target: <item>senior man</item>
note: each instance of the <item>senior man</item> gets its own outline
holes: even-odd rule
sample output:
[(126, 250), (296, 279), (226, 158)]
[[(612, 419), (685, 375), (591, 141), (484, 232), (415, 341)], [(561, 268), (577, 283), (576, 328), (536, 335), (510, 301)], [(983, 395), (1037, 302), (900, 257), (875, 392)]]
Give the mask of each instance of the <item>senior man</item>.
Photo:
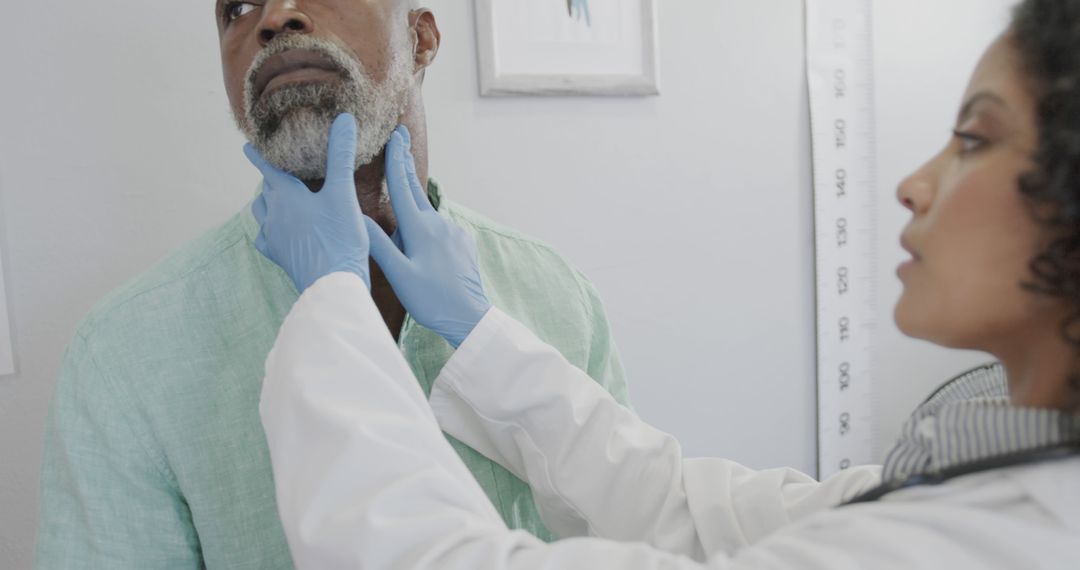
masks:
[[(43, 465), (41, 515), (36, 552), (38, 568), (292, 568), (292, 562), (278, 518), (269, 459), (257, 409), (265, 359), (284, 316), (298, 296), (291, 279), (256, 250), (259, 229), (247, 207), (228, 222), (180, 250), (99, 304), (79, 327), (68, 348), (50, 414)], [(401, 122), (413, 133), (412, 146), (421, 180), (427, 179), (425, 121), (420, 87), (425, 69), (434, 61), (441, 39), (433, 13), (406, 0), (218, 0), (216, 7), (226, 88), (237, 123), (263, 157), (317, 188), (325, 174), (328, 128), (336, 115), (346, 111), (358, 118), (356, 190), (363, 209), (391, 232), (396, 224), (385, 197), (381, 153), (395, 126)], [(447, 201), (436, 184), (428, 181), (429, 197), (435, 207), (476, 237), (485, 282), (493, 303), (525, 323), (624, 402), (625, 382), (597, 294), (588, 282), (546, 246)], [(380, 312), (426, 391), (452, 352), (445, 342), (410, 319), (376, 267), (371, 286)], [(507, 523), (546, 538), (528, 488), (505, 470), (457, 442), (452, 442)]]

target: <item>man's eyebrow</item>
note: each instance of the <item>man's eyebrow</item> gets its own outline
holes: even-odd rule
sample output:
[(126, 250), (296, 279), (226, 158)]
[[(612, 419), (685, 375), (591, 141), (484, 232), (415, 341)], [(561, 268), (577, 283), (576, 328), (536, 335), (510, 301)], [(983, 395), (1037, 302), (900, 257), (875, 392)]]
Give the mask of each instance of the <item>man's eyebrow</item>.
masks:
[(997, 104), (1003, 107), (1009, 107), (1004, 99), (995, 93), (987, 91), (981, 91), (972, 96), (962, 107), (958, 116), (957, 123), (963, 123), (969, 118), (976, 104), (982, 101), (989, 101)]

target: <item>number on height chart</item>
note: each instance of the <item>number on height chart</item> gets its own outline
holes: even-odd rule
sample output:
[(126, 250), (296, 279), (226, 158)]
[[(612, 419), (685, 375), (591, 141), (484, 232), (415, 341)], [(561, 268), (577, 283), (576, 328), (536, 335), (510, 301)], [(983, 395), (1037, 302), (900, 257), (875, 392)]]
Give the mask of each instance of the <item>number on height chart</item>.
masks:
[(850, 334), (850, 319), (847, 317), (842, 317), (839, 321), (839, 337), (841, 341), (848, 341)]
[(837, 279), (838, 295), (845, 295), (849, 289), (849, 271), (847, 267), (839, 267), (837, 273)]
[(842, 247), (846, 246), (848, 242), (848, 223), (846, 219), (842, 217), (837, 219), (836, 226), (837, 246)]
[(842, 391), (849, 389), (851, 384), (850, 363), (844, 362), (839, 365), (839, 389)]
[(841, 167), (835, 172), (837, 197), (842, 198), (846, 196), (847, 171)]
[(847, 435), (851, 430), (851, 417), (849, 413), (845, 412), (840, 415), (839, 420), (839, 431), (841, 436)]
[(834, 73), (834, 91), (836, 100), (845, 98), (847, 85), (846, 78), (846, 71), (842, 68), (837, 68)]
[(833, 45), (834, 49), (846, 49), (846, 21), (840, 17), (833, 20)]
[(847, 137), (847, 122), (843, 119), (838, 119), (834, 122), (835, 136), (835, 144), (837, 149), (843, 149), (846, 147)]

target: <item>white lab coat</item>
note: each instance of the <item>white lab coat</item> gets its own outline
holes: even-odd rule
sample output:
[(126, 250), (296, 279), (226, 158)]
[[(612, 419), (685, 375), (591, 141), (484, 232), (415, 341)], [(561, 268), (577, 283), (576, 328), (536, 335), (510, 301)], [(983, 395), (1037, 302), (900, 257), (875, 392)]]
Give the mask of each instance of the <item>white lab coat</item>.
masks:
[[(561, 570), (644, 569), (799, 569), (1080, 568), (1080, 460), (1067, 460), (1003, 469), (961, 477), (935, 487), (918, 487), (890, 494), (880, 502), (831, 508), (878, 483), (877, 467), (852, 468), (822, 483), (790, 469), (755, 471), (721, 459), (683, 459), (676, 440), (644, 423), (522, 326), (493, 308), (451, 359), (434, 385), (429, 405), (359, 278), (336, 272), (308, 288), (291, 311), (268, 358), (260, 409), (271, 454), (279, 511), (295, 562), (300, 569)], [(564, 540), (548, 545), (521, 531), (509, 531), (438, 429), (446, 430), (530, 483), (545, 524)]]

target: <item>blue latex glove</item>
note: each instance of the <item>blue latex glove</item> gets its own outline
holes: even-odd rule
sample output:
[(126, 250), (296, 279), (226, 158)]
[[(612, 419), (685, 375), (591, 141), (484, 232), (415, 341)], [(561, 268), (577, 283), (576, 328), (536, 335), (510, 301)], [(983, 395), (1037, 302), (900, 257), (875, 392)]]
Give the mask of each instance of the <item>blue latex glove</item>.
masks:
[(252, 205), (252, 212), (261, 229), (255, 243), (256, 248), (272, 261), (281, 266), (293, 281), (298, 292), (302, 293), (319, 278), (337, 271), (351, 272), (361, 277), (370, 290), (369, 238), (356, 194), (354, 176), (357, 130), (355, 119), (350, 114), (341, 114), (332, 124), (329, 137), (326, 180), (318, 193), (312, 192), (299, 179), (271, 165), (249, 144), (243, 148), (250, 162), (264, 175), (263, 190)]
[(467, 233), (434, 210), (417, 176), (407, 129), (398, 126), (386, 148), (386, 180), (391, 201), (398, 223), (396, 237), (400, 238), (401, 249), (371, 218), (365, 217), (371, 239), (371, 255), (386, 276), (402, 304), (418, 323), (436, 332), (457, 349), (491, 307), (481, 282), (475, 242)]

